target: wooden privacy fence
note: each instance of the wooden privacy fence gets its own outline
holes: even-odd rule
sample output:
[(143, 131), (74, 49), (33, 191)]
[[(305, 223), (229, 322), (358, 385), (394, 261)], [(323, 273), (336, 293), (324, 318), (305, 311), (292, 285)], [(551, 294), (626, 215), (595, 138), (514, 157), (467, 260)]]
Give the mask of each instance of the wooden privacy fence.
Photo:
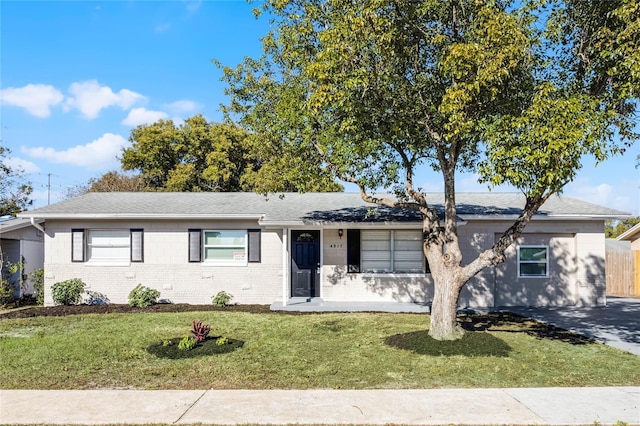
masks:
[[(637, 275), (640, 273), (640, 251), (606, 251), (606, 294), (613, 296), (631, 296), (640, 295), (640, 276)], [(636, 266), (634, 269), (634, 257)]]

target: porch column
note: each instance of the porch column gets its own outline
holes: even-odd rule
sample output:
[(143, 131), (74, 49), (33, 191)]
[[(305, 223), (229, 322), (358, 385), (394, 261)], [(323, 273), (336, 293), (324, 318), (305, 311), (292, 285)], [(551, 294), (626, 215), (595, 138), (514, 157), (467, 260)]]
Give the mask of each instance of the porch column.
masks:
[(282, 290), (282, 307), (286, 306), (288, 301), (289, 275), (288, 270), (289, 272), (288, 263), (290, 257), (288, 249), (288, 228), (283, 228), (282, 231), (282, 266), (283, 270), (282, 277), (283, 275)]

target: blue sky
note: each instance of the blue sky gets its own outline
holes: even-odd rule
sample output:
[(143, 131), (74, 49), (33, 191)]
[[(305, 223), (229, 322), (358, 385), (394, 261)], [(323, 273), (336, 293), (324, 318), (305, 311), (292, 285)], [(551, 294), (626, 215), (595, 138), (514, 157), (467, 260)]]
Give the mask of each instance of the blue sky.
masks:
[[(63, 199), (67, 189), (119, 167), (118, 154), (127, 146), (131, 129), (140, 124), (149, 124), (161, 118), (180, 120), (200, 113), (213, 122), (221, 119), (219, 104), (227, 102), (220, 72), (210, 61), (214, 58), (231, 67), (247, 56), (257, 57), (260, 53), (260, 38), (267, 32), (269, 25), (266, 17), (256, 20), (252, 12), (253, 6), (241, 1), (20, 1), (2, 0), (0, 4), (0, 127), (2, 143), (12, 150), (10, 164), (22, 167), (34, 185), (35, 207), (46, 205), (49, 193), (47, 183), (51, 173), (50, 200), (54, 202)], [(566, 195), (640, 215), (640, 170), (635, 168), (635, 159), (640, 150), (637, 144), (623, 156), (610, 160), (596, 167), (591, 160), (585, 158), (583, 171), (564, 190)], [(442, 191), (439, 174), (425, 173), (418, 176), (417, 183), (427, 191)], [(486, 191), (473, 175), (458, 176), (458, 191)]]

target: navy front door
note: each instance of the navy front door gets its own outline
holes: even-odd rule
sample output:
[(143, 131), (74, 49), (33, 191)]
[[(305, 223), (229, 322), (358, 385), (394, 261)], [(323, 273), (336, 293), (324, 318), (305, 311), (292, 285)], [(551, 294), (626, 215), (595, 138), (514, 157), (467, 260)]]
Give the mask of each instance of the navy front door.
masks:
[(291, 297), (305, 297), (307, 298), (319, 296), (320, 269), (320, 231), (291, 231), (292, 249), (291, 276)]

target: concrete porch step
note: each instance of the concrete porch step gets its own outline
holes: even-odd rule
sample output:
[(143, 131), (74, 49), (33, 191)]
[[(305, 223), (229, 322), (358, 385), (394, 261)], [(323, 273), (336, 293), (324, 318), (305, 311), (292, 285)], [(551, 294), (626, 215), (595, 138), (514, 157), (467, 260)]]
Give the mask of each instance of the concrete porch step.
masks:
[(274, 311), (313, 312), (379, 312), (402, 313), (429, 313), (430, 309), (429, 305), (406, 302), (354, 302), (332, 301), (325, 301), (320, 298), (290, 298), (284, 306), (281, 301), (272, 303), (270, 309)]

